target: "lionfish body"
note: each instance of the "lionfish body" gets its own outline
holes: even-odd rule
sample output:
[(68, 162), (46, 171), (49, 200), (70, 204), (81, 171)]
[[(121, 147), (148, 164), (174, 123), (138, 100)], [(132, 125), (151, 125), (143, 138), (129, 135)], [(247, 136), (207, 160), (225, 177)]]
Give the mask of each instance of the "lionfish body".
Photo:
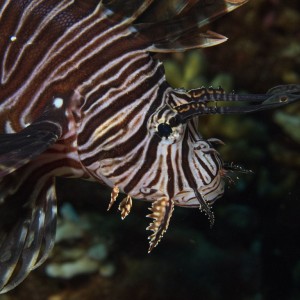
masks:
[[(130, 210), (133, 198), (147, 200), (153, 202), (150, 216), (153, 220), (148, 229), (154, 231), (150, 238), (150, 250), (157, 245), (168, 226), (174, 206), (198, 207), (205, 212), (213, 224), (213, 216), (209, 206), (224, 193), (223, 177), (226, 172), (218, 153), (212, 146), (216, 139), (206, 140), (198, 133), (196, 117), (203, 114), (248, 112), (278, 106), (298, 99), (299, 86), (281, 86), (273, 89), (265, 95), (250, 95), (240, 96), (226, 93), (221, 89), (202, 88), (190, 91), (173, 89), (166, 81), (162, 64), (153, 58), (153, 52), (172, 52), (216, 45), (227, 39), (213, 32), (201, 33), (200, 27), (219, 16), (240, 6), (246, 1), (154, 1), (136, 0), (126, 4), (120, 1), (78, 0), (0, 0), (0, 126), (1, 130), (0, 139), (0, 290), (5, 292), (13, 288), (23, 280), (29, 272), (44, 262), (53, 246), (56, 226), (56, 215), (55, 176), (78, 177), (103, 183), (113, 188), (110, 205), (114, 203), (120, 190), (128, 195), (120, 204), (121, 215), (124, 219)], [(256, 103), (252, 105), (216, 107), (217, 101), (233, 102), (245, 100)]]

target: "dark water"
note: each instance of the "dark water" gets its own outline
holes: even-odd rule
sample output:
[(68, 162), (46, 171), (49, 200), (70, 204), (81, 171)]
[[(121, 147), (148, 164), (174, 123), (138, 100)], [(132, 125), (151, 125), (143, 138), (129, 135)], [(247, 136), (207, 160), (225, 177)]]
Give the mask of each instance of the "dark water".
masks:
[[(206, 118), (201, 121), (200, 131), (204, 136), (221, 138), (227, 144), (219, 148), (225, 161), (240, 163), (246, 168), (253, 170), (254, 174), (239, 174), (235, 184), (229, 184), (225, 196), (213, 206), (216, 217), (215, 226), (211, 230), (205, 216), (195, 209), (176, 208), (169, 229), (163, 240), (151, 254), (147, 254), (147, 228), (149, 220), (144, 217), (148, 212), (149, 204), (135, 201), (130, 215), (122, 222), (116, 207), (106, 213), (110, 193), (98, 185), (74, 180), (58, 180), (60, 204), (70, 203), (75, 215), (70, 217), (75, 229), (82, 230), (83, 234), (63, 241), (57, 244), (52, 258), (44, 266), (33, 272), (23, 284), (0, 299), (47, 299), (51, 300), (100, 299), (165, 299), (243, 300), (284, 299), (300, 299), (300, 127), (300, 103), (279, 110), (247, 116)], [(167, 64), (171, 62), (182, 73), (169, 81), (185, 85), (220, 83), (238, 91), (263, 92), (275, 85), (300, 82), (300, 7), (299, 1), (265, 1), (256, 1), (216, 22), (210, 29), (230, 37), (226, 44), (197, 53), (164, 57)], [(54, 262), (61, 264), (66, 261), (75, 262), (84, 257), (93, 245), (102, 245), (105, 249), (105, 256), (99, 260), (99, 270), (70, 279), (50, 278), (45, 271), (47, 266)], [(192, 80), (182, 74), (187, 71), (194, 59), (201, 64)], [(74, 249), (81, 253), (73, 256)]]

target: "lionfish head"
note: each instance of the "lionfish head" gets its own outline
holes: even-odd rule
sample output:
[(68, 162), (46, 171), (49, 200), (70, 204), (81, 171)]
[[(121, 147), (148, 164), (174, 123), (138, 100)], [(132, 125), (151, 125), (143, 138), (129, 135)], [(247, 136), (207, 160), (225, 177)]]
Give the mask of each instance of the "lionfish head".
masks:
[[(213, 144), (223, 144), (220, 140), (214, 138), (206, 140), (199, 134), (198, 127), (199, 116), (210, 114), (222, 114), (245, 113), (274, 108), (299, 100), (299, 84), (274, 87), (265, 94), (245, 95), (238, 95), (234, 93), (225, 93), (222, 88), (203, 88), (187, 91), (180, 89), (171, 91), (166, 97), (165, 103), (148, 119), (148, 134), (154, 145), (156, 158), (154, 169), (150, 170), (146, 181), (140, 190), (146, 199), (154, 201), (151, 209), (152, 213), (148, 216), (155, 220), (148, 228), (154, 232), (150, 237), (150, 250), (157, 245), (168, 226), (171, 215), (175, 205), (186, 207), (199, 207), (209, 218), (212, 227), (214, 220), (214, 216), (211, 210), (211, 204), (224, 194), (224, 178), (228, 171), (225, 167), (217, 151), (213, 148)], [(245, 171), (237, 166), (230, 165), (230, 170)]]
[[(82, 164), (92, 177), (113, 187), (109, 209), (115, 201), (120, 190), (128, 195), (120, 202), (119, 208), (123, 220), (129, 213), (132, 205), (132, 198), (144, 200), (152, 202), (151, 213), (147, 216), (154, 220), (147, 229), (154, 231), (150, 237), (150, 251), (156, 246), (167, 229), (175, 206), (192, 207), (197, 207), (209, 217), (210, 222), (213, 226), (214, 218), (211, 207), (215, 200), (222, 196), (224, 192), (224, 178), (228, 176), (228, 166), (223, 163), (218, 153), (212, 145), (223, 143), (219, 140), (213, 138), (205, 140), (200, 134), (198, 120), (202, 115), (244, 113), (278, 107), (299, 100), (300, 94), (300, 85), (286, 85), (276, 87), (264, 94), (239, 95), (234, 93), (226, 93), (222, 88), (201, 88), (189, 91), (169, 88), (165, 92), (160, 106), (140, 112), (140, 114), (130, 114), (125, 111), (111, 122), (104, 125), (94, 132), (90, 130), (82, 130), (83, 136), (79, 135), (78, 146)], [(85, 148), (81, 142), (88, 137), (93, 143)], [(99, 135), (100, 129), (105, 133), (108, 129), (111, 134)], [(235, 169), (233, 165), (229, 165), (230, 171)]]
[(156, 171), (153, 175), (153, 178), (148, 178), (148, 182), (142, 190), (146, 198), (150, 200), (159, 197), (167, 199), (172, 207), (174, 205), (185, 207), (198, 207), (207, 214), (212, 226), (214, 218), (210, 208), (212, 203), (223, 195), (224, 191), (224, 183), (223, 176), (225, 171), (223, 167), (223, 163), (218, 152), (213, 147), (213, 143), (223, 143), (217, 139), (210, 139), (206, 140), (200, 135), (198, 127), (198, 117), (194, 115), (190, 118), (183, 119), (181, 116), (183, 112), (187, 113), (188, 108), (184, 109), (187, 104), (191, 104), (192, 98), (191, 94), (184, 90), (173, 90), (168, 95), (165, 104), (156, 111), (151, 117), (148, 122), (148, 131), (153, 143), (157, 143), (156, 148)]

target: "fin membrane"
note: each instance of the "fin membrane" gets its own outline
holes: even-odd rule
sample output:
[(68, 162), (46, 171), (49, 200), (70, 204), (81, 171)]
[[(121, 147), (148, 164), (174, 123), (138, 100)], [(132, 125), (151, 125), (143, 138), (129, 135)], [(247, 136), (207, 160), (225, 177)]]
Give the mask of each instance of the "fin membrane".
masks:
[(115, 17), (119, 19), (128, 19), (125, 21), (129, 23), (133, 21), (141, 15), (155, 0), (135, 0), (131, 1), (109, 0), (103, 0), (102, 3), (105, 7), (105, 8), (109, 9), (114, 16)]
[(8, 134), (0, 134), (0, 178), (14, 171), (24, 165), (47, 149), (56, 142), (61, 135), (62, 130), (60, 125), (50, 121), (51, 120), (40, 120), (33, 123), (18, 133)]
[(0, 184), (0, 190), (5, 193), (1, 200), (0, 221), (0, 263), (1, 267), (0, 278), (0, 294), (9, 291), (15, 287), (26, 278), (30, 271), (42, 264), (48, 256), (53, 247), (55, 238), (57, 213), (57, 208), (54, 179), (46, 176), (37, 177), (36, 170), (32, 173), (27, 171), (32, 164), (29, 164), (17, 171), (2, 178)]
[(128, 24), (132, 25), (137, 36), (146, 41), (150, 44), (148, 51), (155, 52), (168, 52), (183, 51), (194, 48), (214, 46), (227, 40), (226, 37), (213, 32), (202, 32), (201, 28), (221, 16), (237, 8), (248, 1), (246, 0), (237, 0), (233, 1), (227, 0), (216, 0), (212, 1), (202, 0), (163, 0), (157, 0), (147, 1), (137, 0), (126, 3), (116, 0), (114, 1), (104, 1), (104, 5), (112, 11), (112, 15), (127, 18)]
[(210, 47), (220, 44), (228, 40), (226, 37), (212, 31), (202, 32), (199, 30), (194, 30), (190, 33), (188, 32), (182, 36), (180, 35), (171, 40), (172, 39), (165, 39), (161, 41), (155, 43), (148, 48), (149, 51), (154, 52), (166, 53), (173, 52), (181, 52), (192, 49)]

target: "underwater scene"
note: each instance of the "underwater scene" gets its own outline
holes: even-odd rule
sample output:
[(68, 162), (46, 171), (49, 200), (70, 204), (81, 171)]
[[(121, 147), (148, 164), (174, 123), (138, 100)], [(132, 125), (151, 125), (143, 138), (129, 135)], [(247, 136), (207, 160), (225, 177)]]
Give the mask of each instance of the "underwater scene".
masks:
[[(148, 254), (147, 227), (150, 220), (143, 216), (149, 214), (149, 203), (133, 200), (133, 207), (129, 216), (122, 221), (117, 203), (107, 212), (111, 190), (99, 184), (76, 179), (57, 178), (57, 191), (59, 204), (59, 215), (55, 246), (48, 260), (17, 287), (6, 294), (0, 295), (0, 300), (128, 300), (178, 300), (182, 299), (199, 300), (300, 300), (300, 101), (282, 108), (249, 114), (205, 116), (200, 118), (199, 132), (206, 138), (218, 138), (226, 144), (216, 147), (225, 163), (241, 165), (241, 171), (233, 173), (226, 181), (225, 195), (214, 203), (215, 224), (211, 229), (206, 216), (197, 209), (176, 207), (167, 232), (159, 245)], [(174, 87), (190, 89), (203, 86), (221, 87), (225, 90), (241, 93), (264, 93), (272, 87), (282, 84), (300, 84), (300, 2), (293, 0), (253, 0), (237, 10), (208, 25), (208, 29), (229, 37), (227, 42), (215, 47), (172, 54), (158, 54), (158, 58), (164, 62), (168, 82)]]

